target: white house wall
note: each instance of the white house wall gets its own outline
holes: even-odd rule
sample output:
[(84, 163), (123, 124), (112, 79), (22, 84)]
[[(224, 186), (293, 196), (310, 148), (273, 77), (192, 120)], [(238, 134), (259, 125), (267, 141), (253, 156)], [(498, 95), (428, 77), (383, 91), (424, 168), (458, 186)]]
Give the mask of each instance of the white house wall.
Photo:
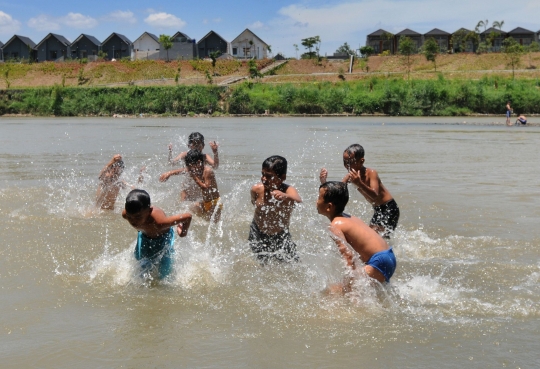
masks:
[[(263, 59), (268, 57), (267, 45), (252, 34), (248, 32), (244, 32), (230, 43), (230, 51), (232, 56), (239, 58), (250, 58), (254, 57), (257, 59)], [(243, 52), (245, 48), (249, 49), (247, 55)], [(249, 41), (253, 41), (253, 45), (250, 45)], [(236, 54), (234, 53), (236, 48)]]
[(158, 59), (159, 55), (160, 44), (151, 37), (147, 35), (145, 35), (133, 43), (133, 47), (135, 55), (135, 59)]

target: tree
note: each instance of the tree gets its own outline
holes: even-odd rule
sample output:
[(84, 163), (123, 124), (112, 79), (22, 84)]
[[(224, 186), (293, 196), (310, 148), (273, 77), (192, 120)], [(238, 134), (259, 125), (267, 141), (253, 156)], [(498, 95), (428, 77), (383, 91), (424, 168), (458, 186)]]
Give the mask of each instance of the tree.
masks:
[(366, 46), (361, 47), (359, 50), (362, 57), (368, 59), (369, 57), (375, 53), (374, 48), (371, 46), (366, 45)]
[(218, 50), (210, 53), (209, 56), (210, 57), (212, 61), (213, 74), (215, 77), (215, 70), (217, 59), (221, 54), (222, 53)]
[(346, 54), (350, 56), (352, 55), (356, 56), (356, 52), (350, 48), (350, 47), (346, 41), (344, 44), (339, 47), (336, 51), (336, 53), (342, 54)]
[(432, 61), (434, 64), (434, 68), (436, 72), (436, 60), (437, 56), (439, 53), (440, 49), (439, 45), (436, 40), (432, 37), (429, 37), (425, 42), (423, 48), (423, 53), (428, 61)]
[(299, 48), (297, 44), (293, 44), (294, 47), (296, 52), (296, 59), (298, 59), (298, 54)]
[(462, 52), (466, 50), (466, 44), (467, 40), (466, 39), (467, 35), (467, 31), (463, 29), (459, 29), (461, 30), (456, 31), (452, 36), (453, 49), (457, 52)]
[(498, 28), (500, 32), (501, 31), (502, 33), (502, 27), (504, 23), (504, 19), (503, 21), (494, 21), (492, 25), (494, 28)]
[(262, 77), (262, 75), (259, 70), (258, 70), (256, 61), (254, 59), (250, 59), (248, 63), (248, 68), (250, 76), (250, 78), (255, 79)]
[[(392, 40), (394, 39), (394, 35), (393, 34), (388, 32), (384, 32), (381, 36), (382, 41), (383, 45), (383, 49), (384, 49), (386, 45), (386, 49), (393, 53), (392, 46)], [(381, 50), (381, 52), (383, 51), (385, 50)]]
[(410, 78), (410, 70), (412, 65), (412, 61), (411, 56), (416, 52), (416, 46), (413, 40), (407, 36), (401, 36), (399, 42), (398, 51), (403, 57), (403, 64), (406, 66), (408, 75), (408, 81)]
[(169, 62), (169, 57), (168, 50), (172, 48), (173, 44), (172, 40), (172, 36), (164, 35), (166, 34), (161, 34), (159, 37), (159, 42), (164, 49), (166, 50), (167, 54), (167, 62)]
[(487, 19), (484, 21), (480, 20), (475, 28), (476, 33), (481, 33), (480, 31), (480, 27), (482, 27), (484, 28), (484, 32), (487, 31), (487, 27), (489, 26), (489, 22)]
[(540, 45), (538, 42), (534, 42), (534, 41), (526, 47), (526, 50), (528, 54), (529, 66), (529, 68), (533, 68), (531, 61), (531, 53), (540, 51)]
[(300, 40), (302, 41), (301, 43), (305, 48), (309, 50), (309, 53), (308, 53), (310, 60), (311, 58), (311, 57), (315, 55), (311, 50), (315, 45), (320, 44), (321, 41), (319, 36), (313, 36), (315, 37), (310, 37)]
[(514, 80), (515, 74), (515, 68), (519, 66), (521, 62), (521, 58), (524, 52), (523, 46), (517, 42), (514, 38), (509, 37), (503, 41), (503, 51), (505, 55), (507, 61), (507, 65), (512, 68), (512, 75)]

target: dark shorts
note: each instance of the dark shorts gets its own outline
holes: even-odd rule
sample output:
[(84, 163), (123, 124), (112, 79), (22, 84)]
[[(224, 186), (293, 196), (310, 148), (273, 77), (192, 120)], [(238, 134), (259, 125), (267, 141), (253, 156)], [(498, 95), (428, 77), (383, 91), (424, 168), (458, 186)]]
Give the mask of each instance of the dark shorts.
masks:
[(370, 225), (378, 225), (384, 227), (384, 231), (382, 236), (386, 238), (390, 238), (390, 235), (393, 233), (397, 226), (400, 214), (399, 208), (397, 204), (394, 199), (393, 199), (383, 204), (378, 206), (374, 206), (374, 214), (371, 220)]
[(511, 111), (509, 110), (507, 110), (506, 115), (507, 118), (510, 118), (511, 114)]
[(265, 264), (270, 261), (290, 262), (299, 260), (296, 250), (296, 246), (292, 239), (288, 230), (272, 235), (262, 233), (254, 220), (250, 226), (250, 231), (248, 239), (252, 251), (256, 254), (257, 260), (263, 264)]
[(173, 268), (174, 240), (174, 229), (172, 226), (166, 233), (157, 238), (150, 238), (139, 231), (138, 234), (137, 243), (134, 254), (136, 259), (140, 261), (142, 271), (141, 274), (157, 268), (159, 275), (159, 279), (164, 278), (169, 275)]
[(526, 124), (527, 122), (527, 120), (522, 118), (518, 118), (518, 121), (522, 124)]
[(386, 282), (388, 282), (394, 273), (397, 264), (395, 256), (391, 247), (390, 249), (376, 253), (370, 258), (366, 264), (371, 266), (379, 271), (384, 275)]

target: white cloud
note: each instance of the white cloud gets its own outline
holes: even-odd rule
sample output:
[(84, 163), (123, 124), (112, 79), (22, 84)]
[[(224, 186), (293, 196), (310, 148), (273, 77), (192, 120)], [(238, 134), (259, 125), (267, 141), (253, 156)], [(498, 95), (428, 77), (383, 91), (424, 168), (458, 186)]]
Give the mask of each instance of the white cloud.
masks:
[(27, 25), (31, 28), (41, 31), (49, 32), (60, 29), (60, 25), (57, 19), (48, 15), (42, 14), (38, 16), (28, 20)]
[(11, 35), (16, 32), (20, 29), (20, 25), (21, 23), (17, 20), (13, 19), (12, 16), (2, 11), (0, 11), (0, 34), (11, 34)]
[(102, 17), (103, 20), (109, 22), (119, 23), (126, 24), (136, 24), (137, 20), (133, 13), (130, 11), (124, 11), (119, 10), (112, 12)]
[(144, 21), (151, 26), (158, 28), (172, 28), (179, 29), (185, 26), (186, 22), (179, 18), (174, 15), (163, 12), (155, 13), (149, 15)]
[(262, 22), (258, 21), (254, 22), (254, 23), (250, 25), (249, 24), (247, 28), (252, 29), (260, 29), (264, 27), (264, 24)]
[(85, 29), (92, 28), (98, 25), (98, 21), (92, 17), (83, 15), (84, 14), (70, 12), (65, 17), (60, 18), (60, 22), (65, 25), (69, 27), (74, 28)]

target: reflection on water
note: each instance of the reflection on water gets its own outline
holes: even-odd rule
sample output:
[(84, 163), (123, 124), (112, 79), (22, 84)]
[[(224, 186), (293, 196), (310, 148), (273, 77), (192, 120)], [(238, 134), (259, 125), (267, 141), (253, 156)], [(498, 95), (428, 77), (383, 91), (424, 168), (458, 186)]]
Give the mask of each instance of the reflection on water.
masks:
[[(77, 357), (84, 357), (89, 366), (243, 366), (247, 367), (316, 366), (372, 365), (417, 367), (494, 366), (531, 366), (537, 359), (527, 355), (538, 333), (540, 268), (538, 246), (539, 201), (535, 195), (536, 179), (530, 168), (540, 149), (535, 128), (519, 131), (493, 126), (480, 127), (389, 124), (354, 119), (192, 120), (137, 120), (109, 121), (96, 119), (62, 120), (33, 119), (1, 128), (0, 177), (4, 184), (0, 192), (0, 222), (5, 246), (1, 251), (5, 319), (3, 346), (10, 365), (77, 363)], [(122, 179), (136, 184), (140, 166), (147, 166), (143, 188), (149, 192), (153, 203), (169, 214), (188, 211), (188, 204), (180, 202), (181, 175), (160, 184), (158, 175), (171, 168), (167, 162), (167, 146), (171, 141), (177, 151), (184, 149), (187, 135), (196, 130), (220, 142), (220, 168), (215, 172), (224, 206), (220, 223), (212, 224), (195, 217), (188, 237), (175, 239), (175, 273), (162, 282), (140, 277), (133, 253), (137, 233), (119, 215), (129, 189), (122, 190), (113, 212), (93, 208), (98, 172), (114, 153), (122, 153), (126, 166)], [(390, 285), (374, 287), (366, 277), (360, 277), (347, 298), (323, 294), (325, 287), (340, 280), (347, 272), (326, 228), (329, 221), (316, 213), (319, 168), (327, 167), (333, 180), (343, 176), (342, 150), (354, 141), (365, 145), (367, 166), (375, 168), (403, 211), (392, 242), (399, 265)], [(250, 187), (259, 180), (262, 161), (272, 154), (284, 155), (290, 163), (286, 182), (296, 186), (304, 202), (294, 209), (290, 228), (302, 262), (261, 267), (252, 255), (246, 239), (254, 210), (249, 199)], [(347, 211), (369, 222), (373, 211), (357, 191), (352, 191)], [(42, 344), (52, 326), (61, 348)], [(507, 142), (521, 142), (519, 147), (508, 146)], [(526, 353), (517, 358), (509, 351)]]

